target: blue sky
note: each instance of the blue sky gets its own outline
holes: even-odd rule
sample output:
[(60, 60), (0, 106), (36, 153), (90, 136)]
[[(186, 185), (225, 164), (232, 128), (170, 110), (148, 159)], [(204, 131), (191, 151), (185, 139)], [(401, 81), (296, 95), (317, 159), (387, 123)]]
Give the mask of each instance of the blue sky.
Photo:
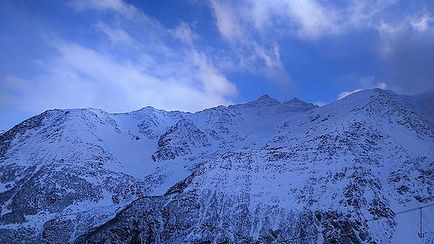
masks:
[(377, 87), (393, 90), (402, 94), (415, 94), (434, 88), (434, 1), (362, 0), (347, 1), (287, 0), (245, 0), (241, 1), (195, 0), (176, 1), (84, 0), (61, 1), (51, 0), (28, 1), (16, 0), (1, 0), (0, 6), (0, 129), (8, 129), (28, 117), (52, 108), (100, 108), (110, 112), (130, 111), (150, 105), (161, 109), (195, 111), (214, 106), (245, 102), (266, 93), (282, 101), (295, 97), (319, 104), (329, 103), (356, 90)]

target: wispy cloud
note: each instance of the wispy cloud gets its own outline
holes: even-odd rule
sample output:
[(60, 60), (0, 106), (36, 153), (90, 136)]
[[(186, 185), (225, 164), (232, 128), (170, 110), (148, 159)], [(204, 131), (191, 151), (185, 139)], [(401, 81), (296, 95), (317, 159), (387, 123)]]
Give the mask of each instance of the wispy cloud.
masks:
[(95, 26), (98, 30), (105, 34), (114, 44), (131, 45), (137, 45), (137, 44), (133, 38), (128, 34), (128, 32), (120, 28), (112, 27), (100, 21)]
[(296, 0), (294, 1), (288, 1), (276, 2), (275, 9), (282, 9), (281, 17), (285, 20), (283, 21), (293, 22), (292, 25), (298, 35), (303, 38), (315, 39), (327, 34), (334, 34), (339, 32), (342, 25), (339, 18), (339, 12), (336, 10), (323, 4), (318, 3), (314, 0)]
[(357, 89), (350, 91), (344, 91), (338, 94), (337, 99), (338, 100), (339, 100), (347, 96), (357, 92), (361, 91), (365, 89), (379, 88), (384, 90), (385, 88), (386, 90), (387, 86), (385, 83), (381, 82), (373, 86), (369, 86), (367, 83), (366, 86), (362, 89)]
[(316, 39), (325, 35), (339, 33), (346, 23), (342, 21), (344, 16), (342, 12), (334, 8), (318, 2), (314, 0), (269, 1), (261, 0), (252, 1), (230, 2), (211, 0), (211, 8), (213, 9), (216, 19), (216, 24), (223, 37), (230, 41), (241, 41), (249, 36), (248, 34), (252, 32), (260, 33), (264, 37), (267, 35), (296, 34), (301, 38), (312, 39)]
[(196, 38), (197, 39), (198, 38), (197, 34), (194, 32), (188, 24), (184, 22), (180, 22), (171, 32), (172, 32), (175, 38), (179, 39), (182, 43), (190, 45), (192, 45)]
[[(59, 37), (51, 43), (52, 52), (57, 54), (49, 58), (39, 61), (40, 73), (32, 78), (25, 78), (15, 75), (4, 77), (2, 81), (6, 99), (2, 102), (2, 106), (14, 107), (26, 111), (39, 111), (56, 107), (62, 108), (79, 107), (96, 107), (111, 111), (127, 111), (149, 105), (164, 109), (194, 111), (222, 104), (230, 104), (232, 99), (237, 93), (236, 87), (203, 51), (196, 49), (192, 44), (197, 37), (187, 24), (182, 22), (174, 29), (168, 29), (133, 6), (118, 0), (107, 0), (105, 1), (74, 1), (72, 7), (81, 11), (104, 11), (108, 13), (121, 15), (114, 19), (101, 19), (92, 25), (101, 36), (96, 44), (92, 45), (73, 42)], [(178, 41), (187, 44), (183, 46), (170, 44)]]
[(417, 10), (397, 10), (398, 0), (348, 1), (344, 3), (335, 3), (328, 1), (306, 0), (281, 0), (277, 1), (249, 0), (238, 2), (212, 0), (210, 5), (216, 19), (215, 23), (223, 38), (234, 47), (234, 52), (242, 56), (242, 61), (252, 67), (264, 66), (263, 73), (277, 80), (289, 80), (292, 67), (285, 66), (281, 61), (279, 47), (288, 38), (298, 38), (303, 41), (315, 42), (325, 38), (331, 38), (340, 37), (357, 31), (377, 35), (378, 47), (376, 59), (382, 71), (377, 77), (390, 88), (400, 92), (409, 93), (420, 92), (425, 87), (434, 87), (432, 66), (434, 45), (428, 45), (434, 41), (434, 20), (429, 11), (424, 8)]
[(89, 10), (87, 9), (96, 10), (108, 10), (113, 11), (119, 14), (126, 18), (135, 18), (139, 16), (144, 17), (143, 13), (133, 5), (125, 3), (123, 0), (74, 0), (70, 2), (71, 6), (78, 10)]
[(424, 14), (424, 15), (414, 18), (410, 19), (409, 23), (414, 29), (418, 31), (423, 32), (429, 29), (432, 24), (433, 22), (434, 24), (434, 18), (427, 14)]
[(324, 37), (334, 37), (344, 34), (357, 28), (373, 28), (375, 12), (369, 7), (374, 6), (380, 9), (384, 8), (394, 3), (375, 1), (368, 2), (352, 1), (344, 6), (333, 5), (329, 2), (324, 2), (313, 0), (281, 0), (277, 1), (253, 0), (242, 1), (238, 2), (211, 0), (210, 7), (214, 14), (216, 26), (224, 40), (228, 42), (238, 60), (241, 68), (254, 70), (271, 80), (292, 88), (297, 81), (293, 81), (291, 77), (291, 67), (285, 66), (281, 59), (281, 45), (288, 38), (295, 37), (305, 41), (316, 41)]
[(152, 105), (159, 108), (193, 111), (217, 105), (230, 103), (229, 97), (236, 93), (236, 89), (207, 59), (203, 54), (193, 50), (189, 53), (192, 58), (191, 62), (176, 63), (170, 68), (171, 72), (156, 76), (153, 71), (142, 68), (149, 66), (145, 64), (125, 62), (127, 63), (116, 62), (113, 58), (76, 44), (66, 43), (56, 43), (56, 49), (59, 53), (59, 57), (43, 64), (45, 75), (29, 80), (25, 80), (18, 77), (6, 77), (7, 87), (17, 97), (9, 97), (6, 106), (17, 106), (21, 109), (35, 111), (55, 107), (87, 107), (91, 106), (106, 109), (110, 111), (126, 111), (146, 105)]
[(216, 21), (217, 28), (224, 38), (231, 42), (243, 41), (243, 30), (240, 21), (239, 16), (237, 16), (237, 11), (234, 6), (226, 2), (215, 0), (211, 0), (211, 6), (214, 12)]
[(383, 68), (383, 79), (389, 87), (389, 88), (401, 93), (413, 94), (434, 88), (434, 71), (433, 67), (434, 61), (434, 28), (434, 22), (431, 16), (424, 12), (420, 12), (402, 19), (398, 22), (390, 21), (382, 21), (378, 30), (381, 38), (378, 46), (380, 63)]
[[(278, 42), (261, 41), (257, 38), (249, 25), (249, 20), (246, 12), (251, 6), (238, 5), (230, 2), (211, 0), (210, 5), (214, 14), (216, 26), (223, 38), (229, 43), (233, 53), (233, 59), (238, 60), (238, 68), (262, 75), (278, 84), (287, 86), (292, 84), (290, 76), (283, 66), (280, 56), (280, 50)], [(261, 18), (260, 13), (258, 13), (257, 20)]]

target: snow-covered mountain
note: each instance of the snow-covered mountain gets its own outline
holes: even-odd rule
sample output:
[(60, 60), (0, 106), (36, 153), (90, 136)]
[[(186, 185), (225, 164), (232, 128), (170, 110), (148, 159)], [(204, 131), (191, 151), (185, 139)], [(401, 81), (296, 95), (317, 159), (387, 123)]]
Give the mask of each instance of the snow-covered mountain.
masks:
[(112, 114), (92, 109), (50, 110), (27, 120), (0, 135), (0, 243), (72, 242), (83, 243), (105, 242), (110, 243), (142, 242), (157, 243), (223, 243), (257, 243), (434, 243), (434, 208), (424, 208), (422, 215), (424, 238), (419, 237), (419, 211), (411, 211), (401, 214), (402, 210), (431, 204), (434, 200), (434, 94), (403, 96), (379, 89), (373, 89), (352, 94), (334, 103), (320, 107), (295, 99), (282, 103), (266, 95), (246, 104), (216, 107), (193, 113), (163, 111), (148, 107), (129, 113)]

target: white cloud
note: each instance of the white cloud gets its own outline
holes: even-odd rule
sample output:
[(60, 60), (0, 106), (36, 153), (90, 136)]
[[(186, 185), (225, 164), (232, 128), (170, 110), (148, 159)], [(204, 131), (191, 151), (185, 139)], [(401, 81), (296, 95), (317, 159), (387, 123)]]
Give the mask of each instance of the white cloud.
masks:
[(334, 34), (339, 32), (341, 24), (337, 18), (340, 14), (335, 9), (327, 7), (318, 3), (314, 0), (293, 0), (289, 1), (284, 1), (284, 7), (286, 7), (286, 16), (289, 21), (294, 21), (297, 26), (297, 33), (302, 37), (315, 39), (320, 37), (326, 34)]
[(250, 34), (256, 32), (260, 33), (262, 38), (267, 37), (280, 37), (283, 35), (294, 34), (301, 38), (314, 40), (330, 35), (338, 35), (353, 31), (356, 29), (370, 29), (382, 31), (385, 28), (409, 24), (417, 30), (424, 31), (428, 29), (433, 21), (433, 19), (430, 15), (425, 13), (418, 16), (405, 16), (393, 17), (390, 8), (397, 4), (399, 0), (355, 0), (339, 3), (335, 3), (331, 1), (307, 0), (277, 0), (273, 1), (261, 0), (249, 0), (236, 2), (211, 0), (211, 8), (216, 18), (216, 24), (220, 32), (224, 38), (230, 41), (240, 41), (243, 39), (250, 38)]
[(184, 22), (180, 22), (172, 31), (174, 37), (178, 39), (185, 44), (192, 45), (195, 39), (197, 39), (197, 37), (196, 33), (194, 33), (188, 24)]
[(131, 45), (135, 45), (135, 42), (128, 33), (124, 30), (120, 28), (115, 28), (108, 25), (102, 22), (98, 22), (95, 27), (102, 32), (115, 44)]
[(346, 31), (350, 31), (356, 29), (354, 28), (376, 29), (381, 21), (384, 21), (385, 13), (389, 7), (391, 7), (396, 4), (399, 0), (352, 0), (348, 2), (347, 7), (340, 12), (342, 21), (341, 25), (342, 24), (346, 26)]
[(29, 80), (12, 77), (6, 77), (6, 87), (13, 95), (6, 102), (8, 106), (15, 106), (26, 111), (39, 111), (56, 107), (64, 108), (79, 107), (96, 107), (111, 111), (127, 111), (149, 105), (164, 109), (194, 111), (222, 104), (229, 104), (231, 96), (236, 94), (236, 87), (229, 81), (212, 65), (205, 55), (195, 51), (191, 51), (192, 61), (174, 64), (171, 68), (173, 72), (162, 76), (155, 76), (151, 70), (142, 69), (147, 66), (136, 63), (120, 63), (105, 55), (76, 44), (66, 43), (57, 43), (56, 48), (60, 55), (55, 59), (44, 64), (45, 70), (45, 75)]
[[(161, 109), (195, 111), (214, 106), (230, 104), (237, 93), (235, 85), (228, 80), (223, 72), (206, 53), (191, 45), (197, 37), (187, 24), (181, 22), (176, 29), (168, 29), (133, 6), (119, 0), (89, 1), (76, 0), (71, 4), (77, 10), (107, 11), (117, 17), (102, 19), (91, 25), (105, 38), (98, 38), (96, 43), (86, 44), (73, 42), (59, 38), (51, 42), (53, 56), (48, 59), (38, 61), (41, 70), (35, 76), (28, 78), (17, 76), (0, 77), (1, 85), (1, 106), (15, 108), (23, 111), (38, 112), (48, 109), (57, 108), (93, 107), (115, 112), (129, 111), (150, 105)], [(176, 38), (187, 44), (183, 46), (173, 44)]]
[(383, 79), (387, 83), (388, 87), (396, 92), (408, 94), (416, 94), (433, 88), (434, 84), (433, 80), (434, 74), (434, 69), (431, 67), (434, 62), (434, 57), (432, 54), (434, 51), (434, 27), (430, 16), (423, 12), (402, 17), (398, 22), (392, 20), (388, 22), (384, 21), (379, 29), (380, 37), (380, 41), (378, 45), (379, 63), (382, 67)]
[[(381, 64), (381, 80), (385, 80), (389, 88), (400, 92), (419, 91), (426, 87), (432, 87), (432, 67), (427, 67), (432, 63), (431, 46), (434, 29), (434, 20), (425, 6), (418, 9), (401, 9), (399, 0), (354, 0), (341, 2), (312, 0), (282, 0), (268, 1), (264, 0), (224, 1), (211, 0), (210, 5), (216, 19), (216, 26), (224, 40), (229, 42), (234, 52), (239, 58), (241, 67), (251, 67), (260, 72), (269, 79), (276, 80), (287, 80), (279, 83), (291, 84), (288, 73), (292, 67), (285, 67), (280, 60), (280, 51), (276, 54), (273, 49), (280, 46), (290, 38), (296, 37), (304, 41), (315, 42), (323, 38), (342, 36), (351, 33), (362, 33), (366, 32), (366, 36), (373, 39), (365, 41), (368, 45), (377, 40), (378, 49), (374, 60)], [(342, 96), (352, 91), (348, 91), (341, 94)], [(364, 87), (369, 88), (374, 86), (370, 85)], [(344, 37), (338, 41), (345, 41)]]
[(233, 94), (236, 90), (235, 86), (228, 81), (223, 75), (221, 75), (209, 61), (205, 55), (196, 51), (193, 51), (191, 57), (192, 55), (193, 64), (197, 71), (195, 74), (197, 78), (203, 82), (202, 91), (209, 93), (213, 93), (218, 96), (224, 96), (229, 93), (229, 94)]
[(99, 10), (110, 10), (120, 14), (128, 18), (134, 18), (138, 16), (142, 16), (143, 18), (143, 13), (139, 10), (133, 5), (125, 3), (123, 0), (74, 0), (69, 4), (78, 10), (92, 9)]
[(338, 100), (339, 100), (347, 96), (352, 94), (363, 90), (366, 89), (376, 88), (383, 89), (383, 90), (387, 88), (386, 84), (383, 82), (381, 82), (375, 85), (376, 86), (367, 87), (363, 89), (358, 89), (351, 91), (344, 91), (338, 94), (337, 99)]
[[(380, 36), (379, 49), (379, 54), (384, 58), (388, 58), (394, 55), (401, 48), (401, 43), (410, 37), (417, 41), (416, 35), (419, 34), (423, 35), (426, 34), (433, 36), (434, 32), (434, 28), (432, 28), (431, 24), (434, 20), (433, 18), (426, 14), (419, 14), (414, 16), (408, 16), (403, 18), (398, 21), (388, 21), (380, 20), (377, 29)], [(417, 34), (411, 34), (415, 32)]]
[(240, 21), (237, 16), (237, 10), (231, 5), (226, 2), (215, 0), (211, 0), (211, 6), (214, 12), (217, 27), (222, 36), (226, 39), (230, 41), (235, 41), (242, 40), (243, 36), (242, 29)]
[(383, 8), (393, 3), (381, 3), (373, 0), (370, 5), (366, 2), (353, 1), (344, 8), (339, 8), (327, 2), (312, 0), (278, 0), (274, 1), (258, 0), (250, 0), (238, 2), (210, 0), (210, 5), (215, 17), (215, 24), (221, 35), (233, 48), (234, 55), (238, 58), (240, 67), (257, 71), (269, 79), (277, 81), (281, 84), (293, 84), (286, 68), (292, 68), (283, 66), (280, 56), (280, 43), (289, 35), (294, 35), (302, 39), (316, 40), (328, 35), (336, 35), (347, 32), (353, 28), (371, 25), (369, 21), (376, 13), (367, 6), (372, 6)]
[(280, 56), (280, 52), (279, 47), (275, 42), (273, 47), (269, 49), (264, 48), (256, 43), (254, 43), (254, 51), (258, 57), (262, 60), (265, 65), (263, 71), (268, 78), (272, 80), (277, 81), (284, 85), (291, 85), (292, 82), (284, 67), (283, 66)]
[[(255, 17), (254, 20), (267, 19), (267, 11), (263, 11), (267, 5), (258, 4), (258, 2), (249, 2), (246, 6), (224, 1), (211, 0), (211, 7), (215, 16), (216, 26), (223, 38), (231, 44), (233, 60), (237, 60), (238, 64), (236, 65), (238, 69), (243, 69), (263, 76), (282, 85), (287, 85), (291, 83), (289, 76), (286, 71), (281, 62), (279, 45), (275, 42), (270, 45), (264, 45), (256, 38), (252, 36), (252, 32), (249, 26), (251, 19), (250, 20), (248, 14), (252, 14), (251, 9), (252, 5)], [(256, 21), (259, 26), (263, 23)]]
[(314, 0), (288, 0), (270, 1), (260, 0), (239, 2), (238, 4), (230, 4), (226, 2), (211, 0), (211, 7), (216, 18), (216, 24), (220, 32), (224, 38), (230, 41), (240, 41), (246, 38), (246, 34), (254, 29), (260, 33), (265, 34), (284, 32), (288, 29), (303, 38), (315, 39), (327, 34), (333, 34), (339, 32), (342, 25), (339, 18), (340, 14), (336, 9), (321, 4)]
[(430, 25), (434, 20), (431, 16), (427, 15), (424, 15), (417, 18), (413, 18), (409, 21), (411, 26), (416, 30), (420, 32), (421, 32), (425, 31), (429, 29)]

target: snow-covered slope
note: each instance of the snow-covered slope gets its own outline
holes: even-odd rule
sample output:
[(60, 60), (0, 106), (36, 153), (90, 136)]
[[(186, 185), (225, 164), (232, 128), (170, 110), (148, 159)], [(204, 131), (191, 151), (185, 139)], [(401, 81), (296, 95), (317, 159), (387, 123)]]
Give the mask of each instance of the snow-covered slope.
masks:
[(361, 242), (394, 243), (434, 242), (433, 208), (423, 209), (425, 239), (418, 238), (419, 213), (414, 211), (396, 215), (399, 211), (429, 204), (434, 201), (434, 96), (430, 94), (415, 96), (399, 96), (390, 91), (375, 89), (355, 93), (334, 103), (320, 107), (294, 99), (282, 104), (266, 95), (246, 104), (215, 107), (195, 113), (168, 112), (148, 107), (131, 113), (112, 114), (92, 109), (70, 110), (51, 110), (29, 119), (0, 135), (0, 241), (14, 243), (23, 242), (153, 242), (170, 243), (193, 242), (242, 242), (287, 243), (296, 242), (357, 243)]

